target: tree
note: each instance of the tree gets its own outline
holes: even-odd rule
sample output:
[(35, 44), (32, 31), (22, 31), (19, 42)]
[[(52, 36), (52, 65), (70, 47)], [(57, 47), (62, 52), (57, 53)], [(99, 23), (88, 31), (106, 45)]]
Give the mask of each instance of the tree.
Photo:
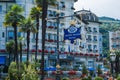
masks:
[(23, 47), (22, 41), (25, 39), (23, 37), (19, 37), (18, 40), (19, 45), (18, 43), (18, 48), (20, 55), (20, 63), (22, 63), (22, 45)]
[(87, 75), (88, 72), (86, 66), (84, 65), (83, 64), (82, 73), (83, 74)]
[[(13, 54), (15, 49), (14, 44), (15, 46), (15, 42), (12, 40), (6, 43), (6, 49), (9, 55), (9, 65), (11, 61), (11, 54)], [(15, 54), (14, 57), (15, 59)]]
[(20, 24), (18, 23), (24, 19), (24, 17), (22, 15), (23, 10), (20, 6), (16, 5), (13, 5), (10, 10), (11, 11), (7, 11), (9, 12), (5, 15), (5, 20), (4, 25), (10, 27), (12, 26), (14, 29), (14, 34), (15, 48), (15, 58), (17, 65), (18, 63), (18, 50), (17, 37), (17, 26)]
[(36, 29), (34, 23), (31, 19), (32, 18), (27, 18), (29, 19), (23, 19), (25, 20), (21, 21), (19, 27), (20, 25), (20, 27), (19, 31), (22, 32), (28, 33), (27, 34), (26, 38), (27, 40), (27, 63), (29, 60), (29, 51), (30, 37), (30, 32), (35, 33), (38, 31)]
[(102, 74), (102, 71), (99, 64), (97, 70), (98, 71), (98, 75)]
[[(38, 31), (36, 34), (36, 48), (35, 57), (35, 61), (37, 61), (38, 47), (38, 38), (39, 34), (38, 36), (39, 32), (39, 18), (41, 18), (42, 14), (42, 9), (43, 5), (42, 4), (43, 0), (35, 0), (36, 7), (33, 7), (31, 10), (31, 11), (30, 15), (32, 19), (36, 20), (36, 24), (37, 22), (36, 27)], [(56, 0), (47, 0), (47, 4), (54, 5), (55, 5)], [(45, 7), (47, 8), (47, 6)], [(47, 10), (48, 9), (46, 9), (46, 10)]]

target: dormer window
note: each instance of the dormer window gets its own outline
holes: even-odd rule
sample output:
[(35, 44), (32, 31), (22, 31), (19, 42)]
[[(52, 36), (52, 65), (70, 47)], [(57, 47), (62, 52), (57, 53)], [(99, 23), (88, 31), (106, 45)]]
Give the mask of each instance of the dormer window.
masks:
[(76, 9), (72, 6), (71, 9), (74, 10)]
[(64, 8), (65, 8), (65, 2), (61, 1), (60, 5), (61, 9)]

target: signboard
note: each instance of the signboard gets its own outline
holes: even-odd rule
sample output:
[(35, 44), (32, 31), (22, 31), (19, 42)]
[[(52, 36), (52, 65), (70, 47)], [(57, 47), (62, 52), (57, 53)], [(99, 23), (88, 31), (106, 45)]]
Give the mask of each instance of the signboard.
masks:
[(0, 63), (1, 65), (5, 64), (6, 58), (6, 56), (0, 56)]
[(73, 43), (75, 39), (81, 39), (81, 28), (80, 27), (78, 28), (73, 25), (71, 25), (68, 29), (64, 29), (64, 40), (70, 40), (71, 42), (72, 43)]

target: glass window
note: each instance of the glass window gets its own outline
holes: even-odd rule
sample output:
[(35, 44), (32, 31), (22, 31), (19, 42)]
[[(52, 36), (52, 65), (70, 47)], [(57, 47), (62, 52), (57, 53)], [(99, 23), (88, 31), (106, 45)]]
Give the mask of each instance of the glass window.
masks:
[(18, 32), (18, 37), (21, 37), (21, 32)]
[(65, 13), (61, 13), (60, 16), (63, 16), (61, 17), (65, 16)]
[(54, 35), (52, 34), (50, 34), (50, 40), (53, 40), (54, 39)]
[(2, 12), (2, 6), (0, 4), (0, 12)]
[(47, 24), (47, 26), (52, 26), (52, 22), (50, 21), (48, 21)]
[(57, 40), (57, 35), (55, 33), (54, 38), (54, 40)]
[(96, 50), (97, 49), (97, 45), (95, 45), (92, 47)]
[(5, 36), (4, 32), (2, 32), (2, 38), (6, 37)]
[(88, 45), (88, 49), (92, 49), (92, 46), (90, 45)]
[(8, 39), (14, 39), (14, 32), (13, 31), (9, 31), (8, 34)]
[(95, 36), (93, 37), (96, 42), (97, 40), (97, 36)]
[(48, 39), (48, 34), (46, 32), (45, 39), (49, 40)]

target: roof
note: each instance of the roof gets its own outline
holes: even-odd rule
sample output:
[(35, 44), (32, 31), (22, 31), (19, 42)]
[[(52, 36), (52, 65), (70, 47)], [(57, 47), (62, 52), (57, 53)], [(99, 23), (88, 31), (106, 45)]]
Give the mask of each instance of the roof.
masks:
[(76, 16), (76, 17), (81, 20), (84, 21), (91, 22), (95, 22), (100, 23), (97, 16), (93, 13), (91, 11), (85, 10), (81, 10), (74, 13), (78, 14)]

